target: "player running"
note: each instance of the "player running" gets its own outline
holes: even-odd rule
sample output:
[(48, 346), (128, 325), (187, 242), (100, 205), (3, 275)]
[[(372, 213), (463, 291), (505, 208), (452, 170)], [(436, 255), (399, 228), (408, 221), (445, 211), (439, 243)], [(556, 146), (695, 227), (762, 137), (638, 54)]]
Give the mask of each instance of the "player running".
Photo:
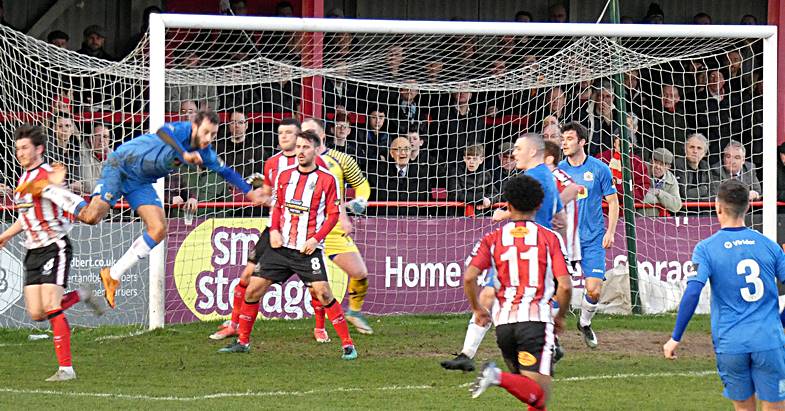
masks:
[(163, 206), (153, 186), (157, 180), (170, 174), (177, 165), (186, 164), (204, 167), (215, 172), (244, 193), (256, 204), (260, 204), (262, 200), (261, 190), (255, 190), (233, 169), (224, 165), (210, 144), (218, 133), (219, 119), (217, 113), (207, 110), (199, 110), (190, 121), (167, 123), (155, 133), (141, 135), (122, 145), (107, 158), (89, 204), (81, 198), (66, 189), (54, 184), (28, 184), (19, 190), (38, 196), (43, 191), (46, 197), (85, 224), (98, 224), (122, 196), (144, 222), (146, 230), (112, 267), (102, 267), (100, 274), (108, 304), (115, 308), (115, 294), (120, 284), (120, 277), (140, 260), (148, 256), (151, 250), (166, 237), (166, 227)]
[[(535, 179), (543, 190), (544, 194), (542, 205), (535, 214), (535, 222), (549, 229), (554, 225), (563, 227), (565, 218), (562, 204), (553, 174), (544, 163), (544, 142), (540, 134), (528, 133), (518, 138), (515, 143), (513, 153), (516, 163), (516, 169)], [(440, 363), (443, 368), (453, 370), (473, 371), (475, 367), (473, 359), (491, 325), (487, 323), (482, 326), (476, 323), (476, 318), (472, 317), (468, 325), (463, 347), (460, 353), (454, 358)], [(481, 305), (489, 311), (495, 299), (496, 289), (495, 269), (491, 269), (484, 275), (479, 300)], [(509, 219), (512, 215), (509, 210), (496, 209), (493, 216), (494, 221), (501, 221)]]
[[(351, 156), (334, 149), (327, 149), (324, 127), (320, 121), (312, 118), (304, 119), (302, 126), (303, 131), (312, 130), (320, 137), (322, 148), (321, 157), (327, 165), (330, 172), (337, 178), (340, 200), (345, 201), (344, 193), (345, 183), (355, 189), (355, 198), (351, 201), (342, 204), (341, 217), (340, 221), (325, 239), (325, 253), (335, 264), (348, 274), (350, 279), (348, 286), (349, 304), (346, 313), (346, 320), (353, 324), (360, 334), (372, 334), (373, 330), (361, 312), (365, 297), (368, 290), (368, 269), (354, 241), (350, 236), (352, 230), (351, 222), (344, 212), (343, 207), (355, 214), (361, 214), (365, 211), (371, 192), (370, 185), (357, 163)], [(329, 338), (324, 330), (324, 311), (319, 305), (319, 301), (314, 298), (311, 303), (314, 307), (316, 324), (313, 334), (318, 342), (328, 342)]]
[[(571, 177), (575, 183), (584, 187), (577, 200), (578, 224), (580, 235), (580, 259), (571, 261), (575, 276), (582, 272), (585, 279), (585, 293), (581, 303), (581, 314), (577, 324), (586, 345), (591, 348), (596, 348), (598, 344), (597, 336), (590, 325), (596, 310), (605, 276), (606, 249), (613, 246), (619, 211), (617, 192), (612, 181), (612, 175), (608, 166), (598, 159), (587, 155), (584, 148), (589, 134), (585, 127), (575, 121), (562, 126), (562, 149), (565, 159), (560, 162), (558, 167)], [(608, 205), (608, 228), (603, 223), (603, 215), (602, 202), (604, 198)]]
[(0, 248), (6, 245), (11, 238), (24, 231), (26, 235), (24, 245), (27, 250), (24, 260), (25, 277), (24, 294), (27, 311), (34, 321), (49, 321), (54, 337), (55, 351), (59, 366), (59, 370), (45, 381), (51, 382), (71, 380), (77, 378), (72, 363), (70, 343), (71, 331), (64, 311), (80, 301), (84, 302), (100, 316), (103, 311), (90, 289), (82, 289), (66, 292), (72, 257), (72, 249), (68, 234), (72, 227), (71, 222), (62, 209), (48, 199), (19, 192), (19, 188), (38, 181), (48, 182), (49, 174), (55, 170), (43, 161), (42, 157), (45, 150), (45, 136), (40, 128), (26, 124), (17, 128), (14, 133), (17, 160), (24, 169), (14, 199), (18, 212), (18, 219), (0, 235)]
[[(493, 320), (496, 327), (497, 342), (510, 372), (503, 372), (492, 362), (486, 363), (471, 389), (472, 395), (475, 399), (492, 385), (498, 385), (523, 402), (529, 405), (529, 409), (544, 410), (551, 386), (555, 334), (561, 331), (571, 295), (571, 283), (564, 254), (564, 246), (559, 234), (532, 221), (545, 196), (543, 189), (535, 179), (526, 174), (509, 179), (504, 189), (511, 221), (485, 236), (476, 246), (464, 277), (465, 292), (477, 323), (483, 325)], [(480, 303), (477, 297), (477, 280), (481, 272), (495, 266), (499, 285), (491, 314)], [(554, 293), (561, 308), (554, 316), (551, 307), (551, 299)]]
[(672, 337), (663, 347), (664, 357), (676, 359), (675, 352), (698, 303), (701, 291), (708, 280), (711, 284), (711, 327), (718, 371), (724, 386), (723, 394), (732, 401), (736, 410), (756, 410), (756, 397), (761, 401), (763, 410), (785, 410), (785, 391), (782, 386), (785, 379), (785, 337), (779, 311), (777, 281), (785, 284), (785, 253), (776, 243), (754, 230), (745, 227), (744, 219), (749, 206), (749, 189), (738, 180), (730, 179), (720, 184), (715, 204), (716, 213), (721, 229), (695, 246), (692, 258), (692, 268), (687, 277), (687, 286), (681, 301)]
[[(280, 171), (298, 164), (295, 149), (297, 135), (300, 131), (300, 122), (293, 118), (284, 118), (279, 124), (277, 130), (278, 145), (281, 151), (267, 159), (264, 164), (262, 175), (252, 175), (250, 180), (262, 180), (262, 191), (263, 205), (269, 207), (275, 180)], [(240, 315), (245, 298), (246, 290), (256, 266), (270, 245), (268, 228), (265, 227), (254, 247), (250, 250), (247, 263), (233, 292), (233, 302), (231, 319), (223, 324), (218, 331), (208, 337), (214, 340), (220, 340), (237, 335)]]
[(351, 360), (357, 358), (357, 352), (351, 339), (342, 308), (333, 297), (328, 281), (322, 248), (324, 239), (339, 220), (339, 198), (336, 178), (325, 168), (316, 165), (320, 138), (313, 132), (305, 131), (298, 135), (296, 146), (298, 165), (281, 171), (278, 175), (273, 190), (273, 205), (269, 234), (270, 247), (257, 265), (245, 294), (246, 299), (239, 320), (239, 335), (237, 341), (218, 351), (224, 353), (250, 352), (250, 335), (259, 310), (260, 300), (272, 284), (286, 281), (291, 275), (296, 274), (315, 291), (342, 342), (342, 359)]

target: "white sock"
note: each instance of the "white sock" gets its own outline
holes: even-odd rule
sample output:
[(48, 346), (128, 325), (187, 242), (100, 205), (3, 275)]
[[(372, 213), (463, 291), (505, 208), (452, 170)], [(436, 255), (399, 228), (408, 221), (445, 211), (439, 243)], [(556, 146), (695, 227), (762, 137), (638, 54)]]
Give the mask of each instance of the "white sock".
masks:
[(144, 238), (140, 236), (136, 239), (132, 245), (119, 260), (116, 261), (114, 265), (110, 269), (110, 277), (115, 280), (120, 280), (122, 274), (123, 274), (140, 260), (148, 256), (151, 250)]
[(478, 349), (482, 342), (485, 335), (490, 328), (490, 323), (484, 327), (477, 325), (474, 321), (475, 319), (473, 315), (468, 326), (462, 351), (461, 352), (470, 358), (474, 358)]
[(74, 374), (75, 372), (72, 366), (61, 366), (60, 365), (59, 370), (66, 372), (70, 374)]
[(597, 306), (597, 303), (592, 304), (588, 302), (585, 295), (581, 303), (581, 308), (580, 325), (583, 327), (590, 326), (592, 319), (595, 314)]
[(51, 201), (64, 210), (73, 215), (78, 205), (86, 201), (80, 196), (62, 187), (53, 185), (48, 185), (42, 192), (42, 197)]

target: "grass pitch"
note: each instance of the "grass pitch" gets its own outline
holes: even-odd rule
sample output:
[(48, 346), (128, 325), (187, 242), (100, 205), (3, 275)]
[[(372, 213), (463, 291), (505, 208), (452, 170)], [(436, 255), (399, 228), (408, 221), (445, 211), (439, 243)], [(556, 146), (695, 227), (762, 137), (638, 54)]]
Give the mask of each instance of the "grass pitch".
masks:
[[(477, 399), (471, 399), (467, 387), (476, 374), (442, 370), (438, 362), (451, 356), (461, 347), (468, 316), (400, 316), (373, 318), (375, 336), (353, 334), (361, 357), (355, 361), (340, 360), (340, 345), (333, 330), (328, 329), (334, 342), (319, 345), (311, 338), (312, 320), (288, 321), (258, 321), (252, 339), (251, 354), (216, 354), (216, 350), (226, 343), (209, 341), (207, 336), (216, 329), (216, 322), (174, 326), (134, 336), (119, 337), (139, 330), (113, 327), (74, 330), (72, 344), (78, 380), (61, 383), (46, 383), (42, 381), (57, 369), (51, 340), (27, 341), (29, 330), (0, 330), (0, 409), (190, 409), (387, 409), (392, 410), (433, 409), (521, 409), (521, 404), (501, 388), (491, 389)], [(633, 317), (598, 316), (593, 323), (601, 345), (595, 351), (585, 348), (575, 328), (575, 317), (568, 317), (568, 326), (562, 340), (568, 354), (557, 366), (550, 410), (699, 410), (730, 408), (730, 403), (721, 396), (722, 386), (715, 370), (707, 315), (693, 318), (678, 360), (669, 362), (661, 357), (661, 348), (673, 326), (674, 315)], [(490, 332), (478, 354), (478, 366), (487, 359), (503, 363)]]

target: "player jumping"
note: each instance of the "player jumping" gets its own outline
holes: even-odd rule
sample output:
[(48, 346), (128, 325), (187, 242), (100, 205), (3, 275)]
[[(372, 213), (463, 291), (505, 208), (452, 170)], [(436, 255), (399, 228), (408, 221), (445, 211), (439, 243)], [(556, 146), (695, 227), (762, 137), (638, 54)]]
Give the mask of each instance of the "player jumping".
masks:
[(102, 309), (90, 289), (80, 289), (65, 293), (72, 259), (72, 249), (68, 234), (72, 226), (64, 211), (48, 199), (20, 192), (19, 188), (38, 181), (48, 182), (49, 176), (55, 170), (41, 159), (45, 150), (45, 137), (40, 128), (26, 124), (16, 129), (14, 133), (17, 160), (24, 169), (14, 198), (19, 218), (0, 235), (0, 248), (6, 245), (11, 238), (24, 231), (26, 235), (24, 246), (27, 250), (24, 260), (25, 277), (24, 294), (27, 311), (34, 321), (49, 321), (54, 337), (55, 351), (59, 366), (58, 371), (46, 380), (52, 382), (76, 379), (76, 374), (72, 365), (70, 342), (71, 330), (64, 311), (82, 300), (98, 314), (102, 314)]
[[(559, 168), (572, 178), (575, 183), (585, 187), (577, 199), (578, 217), (578, 227), (580, 234), (580, 260), (570, 261), (576, 275), (582, 271), (585, 281), (585, 295), (581, 302), (581, 314), (577, 324), (586, 345), (591, 348), (597, 348), (598, 340), (591, 326), (591, 322), (596, 310), (605, 276), (606, 249), (613, 246), (619, 212), (617, 192), (612, 181), (612, 175), (608, 166), (598, 159), (587, 155), (584, 147), (587, 142), (588, 132), (586, 128), (577, 122), (571, 122), (563, 126), (562, 131), (563, 140), (562, 149), (566, 158), (559, 163)], [(604, 198), (608, 205), (608, 228), (603, 223), (603, 215), (602, 202)]]
[(115, 294), (123, 274), (140, 260), (148, 256), (151, 250), (166, 237), (166, 226), (163, 206), (153, 186), (158, 179), (167, 176), (180, 164), (189, 164), (203, 167), (216, 172), (228, 182), (242, 191), (256, 204), (260, 204), (262, 200), (261, 190), (255, 190), (237, 173), (220, 160), (211, 145), (218, 132), (219, 118), (216, 113), (208, 110), (201, 110), (194, 115), (191, 121), (167, 123), (155, 133), (141, 135), (122, 145), (107, 158), (89, 204), (80, 197), (55, 184), (28, 184), (20, 188), (22, 192), (38, 195), (43, 192), (49, 199), (84, 223), (93, 225), (101, 221), (120, 198), (124, 197), (131, 207), (143, 220), (146, 230), (111, 268), (105, 267), (101, 269), (100, 274), (108, 304), (115, 308)]
[(272, 284), (286, 281), (291, 275), (296, 274), (314, 290), (342, 341), (343, 359), (350, 360), (357, 358), (357, 352), (351, 339), (342, 308), (333, 297), (328, 281), (322, 248), (324, 239), (339, 220), (339, 198), (336, 178), (326, 169), (316, 164), (320, 139), (314, 132), (305, 131), (298, 135), (296, 146), (298, 166), (287, 168), (278, 174), (273, 190), (273, 205), (269, 234), (270, 247), (257, 265), (245, 294), (246, 299), (239, 320), (239, 335), (237, 341), (218, 351), (224, 353), (250, 352), (250, 335), (259, 310), (260, 300)]
[(774, 242), (756, 231), (745, 227), (744, 219), (749, 206), (749, 190), (742, 182), (730, 178), (719, 186), (715, 207), (721, 229), (695, 246), (692, 258), (692, 268), (687, 275), (687, 286), (681, 301), (671, 339), (663, 347), (664, 357), (673, 359), (684, 332), (697, 306), (701, 292), (707, 281), (711, 282), (711, 329), (718, 371), (724, 386), (723, 394), (732, 401), (736, 410), (756, 410), (756, 397), (761, 401), (763, 410), (785, 410), (785, 391), (782, 386), (785, 379), (785, 337), (779, 311), (777, 282), (785, 283), (785, 252)]
[[(532, 221), (543, 200), (544, 192), (538, 181), (526, 174), (509, 178), (504, 189), (511, 221), (485, 236), (476, 247), (464, 277), (465, 292), (477, 323), (483, 325), (493, 320), (496, 327), (497, 342), (510, 372), (503, 372), (492, 362), (486, 363), (471, 389), (473, 398), (479, 397), (489, 386), (498, 385), (535, 410), (544, 410), (551, 386), (555, 335), (562, 330), (571, 295), (571, 283), (564, 254), (564, 246), (559, 234)], [(499, 285), (491, 315), (479, 302), (477, 295), (477, 280), (481, 271), (496, 267)], [(551, 299), (554, 294), (561, 307), (554, 316), (551, 307)]]

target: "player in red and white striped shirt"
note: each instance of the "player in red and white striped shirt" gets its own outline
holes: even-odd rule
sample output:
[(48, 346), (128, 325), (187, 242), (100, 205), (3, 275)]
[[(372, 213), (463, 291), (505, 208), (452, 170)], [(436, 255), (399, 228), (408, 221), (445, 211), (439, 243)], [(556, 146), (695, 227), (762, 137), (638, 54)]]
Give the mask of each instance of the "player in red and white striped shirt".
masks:
[(342, 341), (343, 359), (352, 360), (357, 357), (357, 352), (351, 339), (342, 308), (334, 298), (328, 282), (325, 260), (323, 254), (323, 240), (336, 224), (339, 216), (339, 198), (336, 178), (325, 168), (317, 165), (318, 151), (320, 139), (313, 131), (305, 131), (298, 135), (296, 146), (298, 166), (280, 171), (273, 188), (273, 201), (270, 231), (270, 248), (256, 267), (245, 295), (245, 300), (239, 320), (239, 334), (238, 341), (218, 351), (226, 353), (250, 351), (250, 336), (259, 308), (259, 301), (272, 284), (286, 281), (291, 275), (296, 274), (313, 289)]
[[(533, 409), (544, 409), (551, 382), (555, 334), (561, 331), (568, 308), (571, 291), (571, 285), (561, 237), (555, 232), (535, 223), (534, 215), (542, 203), (544, 193), (539, 183), (528, 175), (520, 175), (507, 180), (504, 190), (512, 220), (485, 236), (477, 245), (464, 277), (465, 291), (477, 323), (483, 325), (492, 319), (496, 327), (497, 341), (511, 373), (502, 372), (493, 362), (486, 363), (472, 389), (473, 397), (477, 397), (491, 385), (499, 385)], [(496, 268), (498, 284), (492, 315), (479, 302), (477, 280), (482, 271), (492, 267)], [(556, 316), (552, 314), (550, 301), (554, 294), (561, 307)]]
[(65, 293), (72, 255), (72, 249), (68, 234), (71, 228), (69, 217), (49, 199), (21, 193), (19, 188), (36, 181), (50, 182), (51, 175), (65, 176), (65, 170), (61, 167), (56, 169), (43, 162), (42, 157), (45, 150), (45, 138), (41, 128), (25, 124), (16, 129), (14, 135), (17, 160), (24, 169), (15, 194), (15, 202), (19, 217), (16, 222), (0, 235), (0, 248), (6, 245), (10, 239), (21, 232), (25, 232), (24, 246), (27, 250), (24, 261), (25, 275), (24, 293), (27, 310), (34, 321), (49, 321), (54, 335), (54, 344), (60, 369), (46, 381), (63, 381), (77, 378), (72, 366), (70, 344), (70, 327), (63, 311), (80, 301), (87, 303), (98, 314), (103, 313), (90, 289), (80, 289)]
[(553, 141), (545, 141), (545, 163), (549, 168), (553, 174), (560, 197), (563, 204), (566, 217), (565, 238), (568, 262), (572, 262), (581, 260), (580, 239), (578, 225), (578, 209), (577, 198), (584, 191), (584, 187), (575, 183), (569, 175), (561, 169), (557, 168), (557, 164), (561, 161), (562, 153), (561, 147)]

